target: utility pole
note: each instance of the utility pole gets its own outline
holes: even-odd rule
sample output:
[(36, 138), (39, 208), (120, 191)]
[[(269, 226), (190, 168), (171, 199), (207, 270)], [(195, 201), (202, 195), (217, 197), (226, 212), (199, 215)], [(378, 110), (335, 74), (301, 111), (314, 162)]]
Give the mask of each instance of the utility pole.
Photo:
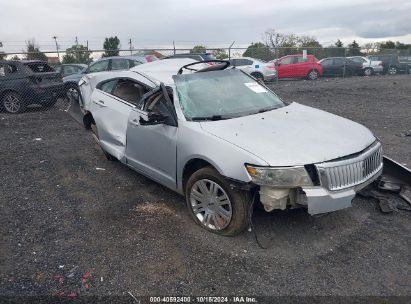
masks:
[(132, 51), (133, 49), (132, 44), (132, 40), (130, 37), (129, 41), (128, 45), (129, 44), (130, 53), (132, 56)]
[(175, 42), (173, 40), (173, 46), (174, 56), (176, 53)]
[(235, 42), (234, 40), (230, 46), (229, 45), (228, 51), (228, 55), (230, 61), (231, 58), (231, 49)]
[(77, 60), (78, 64), (80, 62), (79, 55), (79, 49), (78, 40), (77, 36), (75, 37), (76, 49)]
[(58, 58), (58, 60), (60, 63), (59, 50), (57, 39), (57, 36), (55, 36), (51, 37), (55, 40), (56, 47)]

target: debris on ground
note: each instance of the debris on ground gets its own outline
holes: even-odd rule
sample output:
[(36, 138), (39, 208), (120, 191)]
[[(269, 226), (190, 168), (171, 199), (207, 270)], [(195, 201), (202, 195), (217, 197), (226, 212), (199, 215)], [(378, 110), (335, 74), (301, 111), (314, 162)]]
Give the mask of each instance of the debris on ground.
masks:
[(92, 276), (90, 272), (86, 272), (82, 277), (81, 281), (82, 281), (83, 286), (87, 289), (89, 289), (91, 286), (92, 280)]
[(96, 167), (96, 170), (100, 171), (104, 171), (107, 169), (104, 168)]

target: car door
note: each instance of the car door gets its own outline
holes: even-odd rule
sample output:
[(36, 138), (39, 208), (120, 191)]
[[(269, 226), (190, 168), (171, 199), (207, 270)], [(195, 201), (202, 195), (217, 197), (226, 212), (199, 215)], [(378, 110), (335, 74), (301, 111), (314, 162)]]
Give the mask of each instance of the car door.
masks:
[(100, 144), (104, 150), (119, 160), (123, 160), (126, 147), (126, 138), (128, 119), (133, 108), (135, 108), (144, 94), (148, 92), (148, 88), (143, 84), (133, 79), (125, 78), (119, 78), (117, 79), (111, 79), (98, 84), (92, 94), (91, 99), (90, 111), (92, 114), (97, 127), (97, 131)]
[[(176, 189), (176, 159), (177, 147), (176, 145), (178, 132), (177, 123), (174, 107), (171, 100), (165, 97), (163, 90), (158, 90), (145, 100), (141, 107), (137, 107), (132, 110), (128, 119), (127, 134), (126, 160), (129, 165), (147, 176), (172, 189)], [(144, 124), (148, 119), (149, 112), (154, 113), (158, 113), (170, 117), (164, 123), (154, 124)]]
[(332, 70), (332, 74), (336, 76), (338, 75), (342, 75), (346, 74), (347, 70), (349, 70), (350, 69), (346, 67), (346, 60), (343, 58), (334, 58), (333, 61)]
[(293, 76), (296, 77), (306, 77), (309, 71), (310, 71), (310, 67), (311, 63), (309, 62), (310, 58), (306, 56), (306, 58), (303, 57), (305, 56), (299, 56), (293, 56), (294, 58), (294, 63), (290, 65), (293, 69)]
[(293, 62), (294, 64), (294, 56), (287, 56), (280, 59), (279, 60), (277, 66), (278, 78), (289, 78), (294, 77)]

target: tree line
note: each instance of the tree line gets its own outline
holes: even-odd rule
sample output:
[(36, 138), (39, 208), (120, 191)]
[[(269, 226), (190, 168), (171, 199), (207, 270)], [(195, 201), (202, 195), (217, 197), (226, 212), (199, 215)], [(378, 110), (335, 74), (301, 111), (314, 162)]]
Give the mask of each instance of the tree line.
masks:
[[(389, 41), (373, 43), (366, 43), (361, 47), (355, 40), (345, 46), (339, 38), (333, 45), (324, 46), (313, 36), (282, 33), (273, 29), (269, 29), (263, 33), (261, 41), (251, 43), (242, 55), (246, 57), (252, 57), (268, 61), (290, 54), (300, 54), (304, 50), (318, 58), (344, 56), (359, 56), (387, 52), (392, 52), (392, 50), (409, 50), (411, 53), (411, 44), (407, 44), (396, 41)], [(61, 63), (65, 64), (74, 63), (79, 63), (88, 64), (92, 62), (92, 53), (87, 46), (76, 43), (65, 50)], [(102, 57), (119, 56), (121, 45), (119, 38), (115, 36), (105, 38), (103, 45), (103, 52)], [(48, 57), (43, 53), (33, 39), (26, 41), (26, 54), (24, 59), (33, 60), (42, 60), (47, 61)], [(203, 53), (209, 51), (218, 59), (224, 59), (228, 58), (228, 54), (225, 49), (210, 49), (203, 45), (196, 45), (189, 51), (192, 53)], [(12, 59), (16, 60), (20, 59), (16, 54)], [(0, 53), (0, 59), (5, 56)]]

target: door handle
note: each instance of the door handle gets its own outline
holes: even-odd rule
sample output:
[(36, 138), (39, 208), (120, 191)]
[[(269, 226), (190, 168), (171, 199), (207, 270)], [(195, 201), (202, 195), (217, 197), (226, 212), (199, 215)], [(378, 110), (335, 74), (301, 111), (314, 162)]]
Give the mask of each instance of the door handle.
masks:
[(134, 120), (129, 120), (129, 122), (130, 124), (135, 126), (139, 126), (139, 123), (137, 119), (132, 119)]
[(93, 102), (101, 107), (106, 107), (106, 104), (105, 106), (104, 101), (101, 100), (97, 101), (93, 100)]

